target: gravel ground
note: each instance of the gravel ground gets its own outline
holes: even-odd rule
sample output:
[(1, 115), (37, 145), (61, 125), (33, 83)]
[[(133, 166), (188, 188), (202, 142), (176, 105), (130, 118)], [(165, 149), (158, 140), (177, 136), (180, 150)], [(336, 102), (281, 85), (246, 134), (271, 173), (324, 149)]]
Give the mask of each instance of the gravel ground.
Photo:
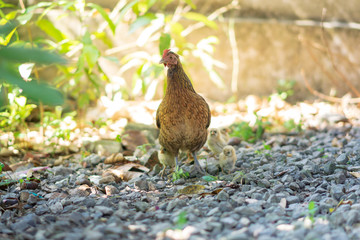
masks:
[[(0, 239), (63, 239), (67, 240), (86, 239), (222, 239), (226, 240), (255, 239), (263, 240), (278, 239), (360, 239), (360, 187), (356, 172), (360, 172), (360, 128), (345, 128), (329, 129), (318, 132), (309, 130), (300, 135), (290, 136), (281, 135), (268, 136), (265, 141), (272, 149), (264, 149), (263, 141), (249, 146), (242, 144), (236, 148), (237, 158), (237, 171), (227, 175), (220, 173), (218, 167), (209, 161), (206, 167), (208, 173), (218, 176), (218, 180), (208, 182), (197, 176), (194, 166), (182, 165), (183, 170), (190, 173), (190, 179), (180, 179), (174, 182), (163, 179), (153, 173), (145, 174), (128, 182), (95, 184), (107, 166), (101, 162), (93, 166), (85, 168), (79, 164), (71, 164), (52, 168), (42, 176), (39, 188), (32, 190), (21, 190), (19, 186), (14, 185), (2, 193), (3, 210), (1, 214)], [(20, 201), (16, 208), (4, 207), (4, 202), (14, 198)], [(194, 192), (181, 190), (192, 184)]]

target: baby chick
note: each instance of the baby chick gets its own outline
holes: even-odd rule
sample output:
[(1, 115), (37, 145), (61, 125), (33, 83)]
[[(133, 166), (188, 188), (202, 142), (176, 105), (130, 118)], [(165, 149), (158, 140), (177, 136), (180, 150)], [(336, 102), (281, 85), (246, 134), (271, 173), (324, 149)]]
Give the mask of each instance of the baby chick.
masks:
[(168, 151), (163, 147), (162, 146), (159, 152), (158, 150), (158, 157), (159, 161), (163, 166), (163, 168), (160, 173), (161, 177), (163, 177), (164, 172), (167, 166), (171, 167), (172, 169), (175, 165), (175, 156)]
[(223, 149), (223, 150), (220, 154), (219, 158), (219, 162), (222, 172), (227, 171), (225, 172), (229, 173), (234, 169), (236, 160), (237, 159), (236, 154), (234, 147), (230, 145), (226, 145)]
[(210, 131), (210, 133), (208, 137), (207, 144), (211, 151), (216, 155), (220, 154), (222, 151), (222, 150), (226, 144), (226, 143), (221, 136), (220, 131), (216, 128), (211, 128)]
[(231, 130), (227, 127), (222, 127), (220, 128), (219, 128), (221, 136), (225, 142), (226, 143), (228, 143), (230, 139), (229, 133), (230, 131)]

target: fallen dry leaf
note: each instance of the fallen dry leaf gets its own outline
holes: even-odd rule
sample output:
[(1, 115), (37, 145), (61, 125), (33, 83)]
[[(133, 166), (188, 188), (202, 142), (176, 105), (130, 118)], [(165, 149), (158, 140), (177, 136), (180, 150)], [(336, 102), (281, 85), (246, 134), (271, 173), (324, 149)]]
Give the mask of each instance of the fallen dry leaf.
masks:
[(104, 163), (107, 164), (113, 164), (123, 162), (125, 159), (122, 153), (115, 153), (111, 155), (105, 159)]
[(20, 183), (20, 189), (22, 190), (26, 189), (30, 189), (33, 190), (38, 188), (39, 184), (37, 182), (31, 181), (29, 182), (24, 182)]
[(219, 188), (217, 189), (216, 189), (211, 192), (209, 192), (201, 193), (201, 197), (205, 197), (207, 195), (216, 195), (223, 190), (223, 188)]
[(201, 185), (189, 185), (191, 186), (186, 186), (185, 188), (178, 190), (178, 193), (181, 194), (187, 194), (185, 195), (194, 194), (201, 194), (205, 188), (205, 186)]
[(360, 178), (360, 172), (349, 172), (351, 175), (357, 178)]
[(124, 181), (128, 181), (132, 179), (140, 176), (146, 172), (150, 171), (149, 170), (148, 168), (142, 165), (135, 163), (126, 163), (126, 164), (119, 166), (115, 166), (106, 170), (106, 172), (110, 173), (116, 177), (120, 178)]

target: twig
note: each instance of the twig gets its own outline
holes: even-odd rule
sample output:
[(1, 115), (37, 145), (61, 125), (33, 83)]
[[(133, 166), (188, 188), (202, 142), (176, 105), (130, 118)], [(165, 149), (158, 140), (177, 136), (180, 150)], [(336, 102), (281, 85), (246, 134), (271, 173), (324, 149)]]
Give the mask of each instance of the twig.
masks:
[[(216, 10), (208, 16), (208, 20), (214, 21), (212, 20), (214, 20), (222, 14), (232, 9), (238, 8), (237, 4), (235, 3), (233, 3), (237, 1), (232, 1), (231, 3), (227, 5)], [(195, 30), (205, 26), (206, 25), (202, 22), (198, 22), (192, 25), (191, 25), (182, 31), (181, 36), (185, 37)]]
[[(340, 98), (328, 96), (324, 94), (319, 92), (312, 88), (307, 79), (305, 75), (305, 73), (304, 69), (301, 69), (301, 74), (305, 84), (306, 88), (314, 95), (320, 98), (330, 102), (342, 103), (345, 100), (342, 98)], [(352, 99), (347, 99), (347, 103), (360, 103), (360, 98), (350, 98)]]
[(337, 80), (334, 76), (333, 74), (332, 74), (324, 68), (324, 67), (316, 57), (314, 53), (313, 53), (311, 49), (308, 45), (309, 45), (307, 40), (301, 36), (299, 36), (299, 39), (305, 47), (308, 52), (310, 56), (313, 60), (320, 68), (322, 72), (326, 75), (337, 88), (341, 87), (340, 86)]
[(355, 87), (343, 73), (339, 70), (334, 61), (334, 58), (331, 50), (330, 50), (328, 42), (325, 35), (325, 31), (323, 23), (326, 13), (326, 8), (323, 8), (322, 15), (321, 24), (322, 34), (322, 38), (325, 48), (326, 46), (327, 52), (333, 67), (335, 71), (343, 80), (346, 84), (357, 97), (360, 97), (360, 93)]
[(238, 88), (239, 65), (240, 63), (239, 59), (239, 55), (237, 45), (235, 32), (234, 27), (234, 18), (231, 18), (229, 21), (229, 39), (232, 52), (233, 62), (232, 75), (231, 86), (231, 90), (233, 94), (237, 94)]

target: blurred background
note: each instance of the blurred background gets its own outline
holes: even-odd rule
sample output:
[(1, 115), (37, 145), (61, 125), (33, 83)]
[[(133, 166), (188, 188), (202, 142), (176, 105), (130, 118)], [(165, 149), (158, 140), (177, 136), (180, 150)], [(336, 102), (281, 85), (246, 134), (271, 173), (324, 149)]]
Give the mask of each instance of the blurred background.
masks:
[[(31, 126), (50, 142), (57, 138), (65, 142), (77, 137), (71, 137), (77, 128), (94, 127), (106, 138), (115, 138), (129, 122), (138, 122), (150, 125), (154, 124), (154, 114), (166, 88), (166, 71), (162, 65), (158, 64), (163, 50), (169, 48), (178, 53), (195, 89), (209, 101), (213, 112), (213, 125), (229, 125), (237, 121), (246, 121), (251, 126), (269, 119), (272, 125), (280, 125), (280, 129), (297, 130), (317, 124), (321, 120), (305, 121), (314, 115), (337, 114), (338, 119), (357, 119), (360, 94), (359, 40), (360, 34), (360, 2), (353, 0), (343, 1), (277, 0), (271, 1), (245, 0), (137, 0), (133, 1), (121, 0), (60, 0), (48, 1), (26, 0), (0, 0), (0, 37), (1, 105), (0, 126), (3, 131), (12, 133), (2, 136), (2, 143), (7, 145), (23, 134), (30, 138)], [(215, 119), (231, 113), (233, 117)], [(109, 127), (114, 133), (110, 135)]]

